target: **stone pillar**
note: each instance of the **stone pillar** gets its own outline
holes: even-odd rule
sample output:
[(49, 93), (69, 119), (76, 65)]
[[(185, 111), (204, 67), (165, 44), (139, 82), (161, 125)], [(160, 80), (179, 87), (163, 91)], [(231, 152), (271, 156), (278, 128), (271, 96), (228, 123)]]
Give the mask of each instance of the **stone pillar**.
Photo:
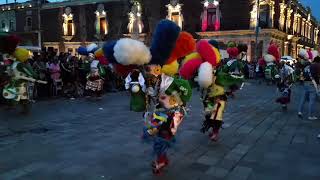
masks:
[(251, 41), (250, 38), (247, 42), (248, 49), (247, 54), (247, 58), (249, 62), (252, 62), (253, 61), (252, 57), (254, 57), (252, 54), (252, 48)]
[[(86, 14), (85, 7), (83, 6), (79, 6), (79, 21), (78, 28), (80, 29), (78, 29), (81, 43), (84, 44), (84, 41), (85, 43), (87, 39), (87, 35), (86, 20)], [(75, 22), (74, 24), (76, 25)]]
[(288, 49), (289, 51), (289, 43), (290, 42), (286, 41), (284, 43), (284, 54), (282, 55), (288, 56), (289, 54)]
[(65, 41), (63, 37), (63, 27), (62, 29), (63, 21), (63, 16), (62, 16), (64, 12), (64, 11), (63, 7), (60, 7), (59, 9), (58, 18), (57, 16), (58, 20), (58, 26), (60, 30), (60, 31), (56, 33), (58, 33), (60, 37), (58, 38), (60, 39), (58, 47), (59, 52), (65, 52)]
[(296, 59), (297, 57), (297, 43), (293, 41), (292, 42), (291, 44), (292, 48), (291, 56)]

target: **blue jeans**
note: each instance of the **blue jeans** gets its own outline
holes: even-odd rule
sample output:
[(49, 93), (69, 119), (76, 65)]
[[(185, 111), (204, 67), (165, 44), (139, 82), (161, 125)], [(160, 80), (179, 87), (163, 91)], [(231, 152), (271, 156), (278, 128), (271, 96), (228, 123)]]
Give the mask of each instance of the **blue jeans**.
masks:
[(314, 110), (313, 111), (317, 95), (316, 89), (315, 89), (314, 85), (309, 82), (305, 82), (304, 87), (303, 94), (302, 94), (299, 106), (299, 112), (303, 112), (303, 108), (306, 101), (309, 100), (308, 113), (308, 117), (309, 117), (313, 116)]

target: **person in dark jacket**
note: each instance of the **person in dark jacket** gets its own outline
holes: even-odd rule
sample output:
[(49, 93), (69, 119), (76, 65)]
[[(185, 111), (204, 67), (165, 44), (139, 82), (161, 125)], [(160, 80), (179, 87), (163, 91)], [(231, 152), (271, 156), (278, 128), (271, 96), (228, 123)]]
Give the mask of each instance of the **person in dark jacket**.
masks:
[(319, 56), (314, 59), (314, 60), (312, 64), (304, 68), (304, 90), (302, 95), (301, 98), (298, 110), (298, 115), (299, 117), (303, 117), (303, 108), (306, 101), (309, 100), (308, 113), (308, 119), (310, 120), (314, 120), (318, 119), (314, 114), (314, 106), (316, 99), (318, 92), (319, 94), (320, 74), (320, 58)]

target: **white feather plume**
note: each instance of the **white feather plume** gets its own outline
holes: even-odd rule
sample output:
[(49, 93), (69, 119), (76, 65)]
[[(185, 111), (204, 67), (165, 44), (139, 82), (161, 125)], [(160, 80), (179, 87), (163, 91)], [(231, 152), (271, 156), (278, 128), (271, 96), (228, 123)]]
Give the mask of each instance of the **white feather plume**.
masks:
[(310, 59), (309, 58), (309, 55), (306, 49), (300, 49), (298, 54), (299, 54), (300, 57), (306, 60)]
[(139, 41), (127, 38), (123, 38), (123, 39), (118, 40), (114, 48), (114, 56), (117, 62), (123, 65), (143, 65), (149, 63), (151, 59), (151, 54), (149, 48), (143, 43)]
[(97, 44), (93, 43), (91, 44), (86, 47), (86, 48), (88, 52), (92, 52), (94, 49), (98, 48)]
[(265, 56), (264, 54), (264, 59), (266, 63), (271, 63), (275, 61), (275, 57), (274, 56), (270, 54), (266, 54)]
[(200, 66), (198, 74), (198, 83), (201, 88), (208, 88), (213, 82), (213, 69), (212, 65), (208, 62), (204, 62), (206, 63), (202, 63)]

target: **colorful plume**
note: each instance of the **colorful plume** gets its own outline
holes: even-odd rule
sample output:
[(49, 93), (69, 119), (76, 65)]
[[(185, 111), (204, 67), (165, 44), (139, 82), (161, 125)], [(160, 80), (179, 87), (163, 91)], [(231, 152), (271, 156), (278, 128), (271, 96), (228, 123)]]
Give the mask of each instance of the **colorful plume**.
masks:
[(175, 47), (177, 39), (178, 39), (180, 32), (180, 28), (178, 25), (171, 21), (167, 20), (162, 20), (157, 26), (153, 36), (153, 38), (150, 50), (151, 50), (152, 59), (151, 60), (151, 64), (157, 64), (162, 65), (166, 64), (166, 63)]
[(166, 62), (169, 64), (176, 60), (189, 54), (195, 51), (196, 49), (196, 42), (192, 35), (190, 33), (186, 32), (181, 32), (176, 42), (175, 48), (174, 49), (168, 61)]
[(196, 72), (202, 63), (203, 61), (200, 59), (195, 59), (191, 60), (186, 63), (181, 67), (179, 72), (180, 76), (187, 80), (189, 80), (193, 77), (194, 77)]

